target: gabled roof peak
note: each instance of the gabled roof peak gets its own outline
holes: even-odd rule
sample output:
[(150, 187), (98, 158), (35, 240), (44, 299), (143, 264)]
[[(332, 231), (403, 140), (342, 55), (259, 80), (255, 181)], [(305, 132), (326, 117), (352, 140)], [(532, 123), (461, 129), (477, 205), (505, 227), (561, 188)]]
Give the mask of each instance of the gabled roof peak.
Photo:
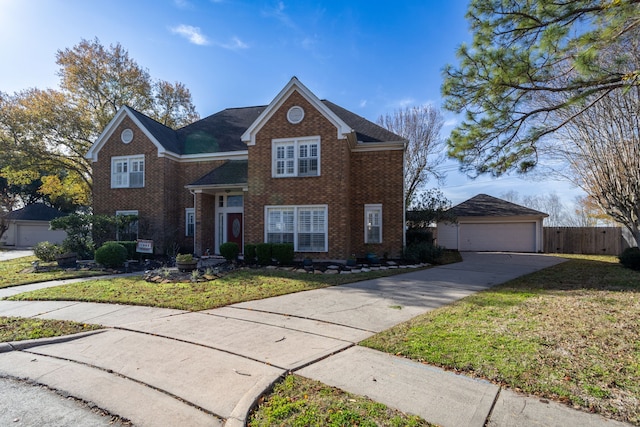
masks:
[(258, 132), (290, 95), (295, 91), (301, 95), (330, 121), (337, 127), (337, 139), (343, 139), (347, 135), (353, 132), (353, 129), (348, 125), (328, 107), (314, 94), (294, 76), (276, 96), (255, 121), (243, 134), (241, 138), (244, 143), (251, 145), (255, 145), (255, 137)]
[(537, 216), (548, 217), (548, 214), (523, 206), (501, 199), (485, 194), (479, 194), (449, 209), (454, 215), (459, 217), (476, 216), (495, 216), (499, 217), (512, 216)]

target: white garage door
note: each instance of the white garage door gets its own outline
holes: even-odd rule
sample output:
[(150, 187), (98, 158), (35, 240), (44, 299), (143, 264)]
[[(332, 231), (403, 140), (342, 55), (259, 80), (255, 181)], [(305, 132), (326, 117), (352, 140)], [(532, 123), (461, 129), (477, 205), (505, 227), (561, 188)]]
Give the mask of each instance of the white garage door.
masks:
[(43, 241), (47, 241), (60, 244), (66, 236), (66, 232), (62, 230), (50, 230), (48, 224), (27, 224), (23, 223), (21, 224), (17, 224), (17, 234), (16, 245), (22, 247), (31, 247), (36, 244)]
[(535, 252), (536, 248), (536, 226), (535, 222), (523, 222), (521, 223), (463, 223), (459, 225), (459, 250), (464, 251), (498, 251), (521, 252)]

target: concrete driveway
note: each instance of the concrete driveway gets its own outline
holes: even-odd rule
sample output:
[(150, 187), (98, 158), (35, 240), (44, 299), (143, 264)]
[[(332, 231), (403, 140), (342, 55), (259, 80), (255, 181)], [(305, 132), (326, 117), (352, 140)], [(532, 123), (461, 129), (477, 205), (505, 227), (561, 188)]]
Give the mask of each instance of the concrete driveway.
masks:
[[(174, 425), (243, 425), (248, 412), (261, 394), (283, 375), (292, 371), (372, 398), (442, 425), (485, 425), (500, 392), (498, 386), (434, 369), (427, 371), (421, 365), (355, 346), (359, 341), (394, 325), (478, 291), (564, 261), (556, 257), (526, 254), (465, 253), (461, 263), (384, 278), (233, 305), (218, 309), (196, 312), (115, 305), (62, 302), (20, 302), (0, 301), (0, 316), (12, 315), (74, 320), (105, 325), (109, 329), (60, 342), (14, 343), (0, 348), (0, 375), (29, 379), (77, 397), (141, 426)], [(376, 391), (370, 379), (371, 372), (376, 373), (377, 383), (386, 385)]]

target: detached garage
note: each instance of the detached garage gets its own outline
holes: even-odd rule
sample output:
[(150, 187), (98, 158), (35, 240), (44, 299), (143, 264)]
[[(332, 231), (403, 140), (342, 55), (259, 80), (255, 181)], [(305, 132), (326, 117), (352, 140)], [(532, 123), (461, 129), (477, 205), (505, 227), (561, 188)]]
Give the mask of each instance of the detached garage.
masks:
[(543, 248), (543, 219), (549, 215), (544, 213), (484, 194), (480, 194), (448, 210), (457, 218), (457, 224), (441, 222), (437, 224), (437, 244), (448, 249), (456, 249), (462, 251), (536, 252), (541, 252)]
[(50, 221), (58, 217), (66, 215), (58, 210), (40, 203), (34, 203), (17, 210), (8, 213), (5, 217), (8, 228), (0, 240), (0, 243), (8, 246), (23, 247), (31, 247), (40, 242), (47, 241), (60, 244), (66, 237), (66, 232), (62, 230), (50, 230)]

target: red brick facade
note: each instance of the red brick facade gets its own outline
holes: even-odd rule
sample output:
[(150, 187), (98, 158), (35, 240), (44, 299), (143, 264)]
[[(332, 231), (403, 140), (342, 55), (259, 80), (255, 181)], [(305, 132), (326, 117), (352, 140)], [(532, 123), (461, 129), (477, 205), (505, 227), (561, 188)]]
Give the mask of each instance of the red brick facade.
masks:
[[(255, 130), (254, 139), (247, 147), (247, 183), (243, 189), (233, 188), (234, 193), (244, 195), (244, 243), (259, 243), (265, 241), (265, 206), (282, 206), (322, 205), (327, 207), (327, 252), (297, 253), (299, 257), (309, 256), (316, 259), (345, 259), (351, 255), (362, 256), (368, 251), (393, 257), (401, 255), (404, 237), (403, 174), (403, 150), (401, 144), (357, 144), (338, 132), (336, 125), (319, 105), (317, 98), (311, 99), (304, 90), (292, 90), (270, 108), (268, 118)], [(121, 210), (138, 210), (141, 224), (139, 238), (154, 239), (156, 252), (163, 252), (176, 244), (185, 252), (204, 253), (205, 249), (216, 250), (218, 195), (229, 194), (229, 189), (215, 188), (191, 192), (186, 187), (224, 163), (225, 159), (200, 161), (173, 156), (159, 156), (159, 147), (128, 115), (124, 115), (94, 151), (94, 213), (112, 215)], [(320, 139), (320, 176), (294, 177), (273, 177), (273, 140), (314, 136)], [(111, 157), (145, 155), (145, 184), (143, 188), (111, 188)], [(365, 226), (364, 209), (366, 204), (382, 205), (382, 243), (364, 246)], [(194, 207), (195, 202), (196, 238), (185, 236), (185, 209)], [(304, 117), (300, 123), (292, 125), (286, 117), (291, 106), (303, 107)], [(134, 130), (133, 140), (129, 144), (122, 143), (120, 135), (126, 128)]]

